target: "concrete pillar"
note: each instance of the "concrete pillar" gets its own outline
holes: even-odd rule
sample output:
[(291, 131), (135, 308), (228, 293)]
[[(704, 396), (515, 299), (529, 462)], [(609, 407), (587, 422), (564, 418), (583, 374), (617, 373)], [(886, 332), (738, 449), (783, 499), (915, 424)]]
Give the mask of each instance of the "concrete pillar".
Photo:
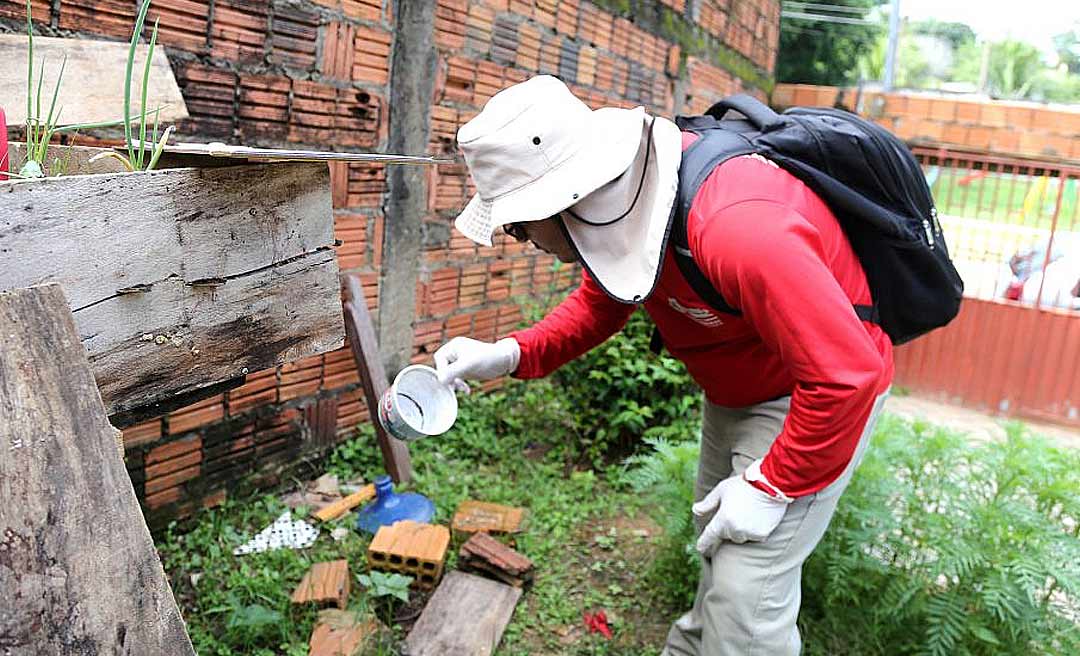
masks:
[[(388, 193), (384, 210), (385, 220), (379, 294), (378, 340), (387, 375), (392, 377), (409, 362), (412, 350), (416, 282), (422, 254), (422, 229), (428, 203), (428, 167), (396, 165), (387, 167)], [(391, 63), (388, 152), (420, 155), (428, 150), (430, 117), (437, 63), (434, 29), (436, 3), (428, 0), (393, 0), (395, 25)]]

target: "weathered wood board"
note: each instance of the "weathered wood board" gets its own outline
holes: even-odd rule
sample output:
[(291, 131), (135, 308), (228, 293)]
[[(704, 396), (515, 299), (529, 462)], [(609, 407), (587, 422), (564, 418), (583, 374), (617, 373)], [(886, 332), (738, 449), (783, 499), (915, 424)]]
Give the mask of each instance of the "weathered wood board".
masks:
[[(378, 408), (389, 383), (383, 365), (373, 323), (367, 307), (361, 283), (355, 274), (344, 274), (342, 278), (346, 298), (343, 309), (350, 346), (360, 377), (367, 408)], [(377, 418), (373, 416), (373, 423), (387, 473), (400, 485), (409, 482), (412, 472), (410, 454), (406, 443), (390, 436)]]
[(488, 656), (494, 652), (522, 593), (522, 589), (459, 571), (450, 571), (435, 592), (406, 639), (404, 654), (408, 656)]
[(334, 520), (358, 506), (374, 498), (376, 494), (375, 489), (373, 484), (368, 484), (356, 492), (334, 502), (326, 506), (314, 513), (314, 518), (322, 522), (325, 522)]
[[(43, 103), (50, 103), (62, 62), (67, 58), (57, 100), (57, 108), (63, 108), (60, 118), (60, 125), (123, 120), (124, 79), (129, 43), (125, 42), (34, 36), (34, 90), (40, 77), (43, 81)], [(27, 69), (27, 38), (25, 34), (0, 34), (0, 61), (4, 62), (5, 70), (22, 74), (0, 76), (0, 98), (4, 98), (7, 125), (23, 125), (26, 119)], [(188, 117), (186, 105), (163, 48), (156, 46), (151, 65), (146, 105), (148, 110), (161, 107), (160, 123), (171, 123)], [(132, 78), (132, 112), (137, 115), (140, 111), (142, 76), (148, 47), (144, 44), (137, 46)], [(44, 77), (40, 73), (43, 56), (45, 60)], [(43, 106), (42, 113), (48, 115), (48, 106)]]
[(158, 402), (182, 391), (188, 392), (290, 361), (341, 347), (344, 334), (327, 165), (282, 163), (206, 169), (172, 169), (133, 174), (125, 173), (0, 182), (0, 291), (49, 282), (62, 284), (110, 416)]
[(189, 655), (194, 653), (126, 471), (91, 370), (59, 285), (49, 285), (0, 293), (0, 500), (0, 647), (11, 656), (66, 654), (144, 654)]

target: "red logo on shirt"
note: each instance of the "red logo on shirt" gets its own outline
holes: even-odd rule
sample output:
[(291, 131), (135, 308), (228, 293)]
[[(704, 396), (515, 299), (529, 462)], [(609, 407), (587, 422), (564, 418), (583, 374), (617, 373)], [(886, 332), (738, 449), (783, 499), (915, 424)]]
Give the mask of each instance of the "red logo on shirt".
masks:
[(669, 297), (668, 301), (670, 306), (675, 310), (683, 314), (701, 325), (712, 328), (722, 326), (724, 322), (720, 317), (708, 310), (703, 308), (690, 308), (685, 306), (680, 303), (673, 297)]

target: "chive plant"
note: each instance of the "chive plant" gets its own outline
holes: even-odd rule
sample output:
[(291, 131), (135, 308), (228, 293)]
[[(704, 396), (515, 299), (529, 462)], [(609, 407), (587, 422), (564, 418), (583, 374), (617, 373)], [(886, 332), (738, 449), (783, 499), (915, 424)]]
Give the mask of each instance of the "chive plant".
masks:
[[(131, 41), (126, 68), (124, 110), (124, 119), (103, 122), (81, 123), (62, 126), (58, 125), (63, 106), (56, 107), (67, 59), (65, 55), (60, 67), (46, 116), (42, 117), (42, 95), (45, 72), (45, 58), (42, 59), (35, 86), (32, 15), (31, 1), (26, 0), (28, 52), (26, 127), (26, 160), (18, 174), (8, 174), (13, 177), (26, 178), (45, 177), (48, 147), (54, 137), (62, 133), (124, 125), (128, 156), (126, 157), (109, 150), (90, 160), (95, 161), (104, 156), (112, 156), (121, 160), (129, 171), (152, 169), (156, 164), (174, 127), (166, 128), (159, 142), (157, 136), (160, 107), (149, 113), (146, 108), (147, 92), (151, 62), (157, 38), (158, 25), (155, 21), (143, 73), (139, 119), (139, 148), (136, 152), (131, 124), (134, 119), (130, 111), (131, 77), (136, 47), (151, 0), (145, 0), (140, 9)], [(152, 141), (157, 143), (148, 156), (143, 145), (146, 137), (147, 117), (153, 113)]]

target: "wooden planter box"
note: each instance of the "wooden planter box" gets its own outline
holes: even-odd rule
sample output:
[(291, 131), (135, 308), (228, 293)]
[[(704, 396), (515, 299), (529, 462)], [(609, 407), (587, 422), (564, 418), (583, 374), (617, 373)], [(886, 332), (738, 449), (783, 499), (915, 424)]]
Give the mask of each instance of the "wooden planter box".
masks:
[[(126, 425), (213, 394), (253, 372), (341, 347), (344, 333), (334, 240), (329, 171), (325, 163), (224, 164), (208, 159), (164, 160), (157, 171), (133, 173), (118, 172), (118, 163), (108, 158), (92, 165), (86, 161), (101, 149), (57, 147), (49, 155), (65, 158), (67, 175), (56, 178), (0, 181), (0, 291), (57, 281), (63, 287), (108, 413), (116, 425)], [(10, 145), (13, 163), (22, 162), (20, 143)]]

